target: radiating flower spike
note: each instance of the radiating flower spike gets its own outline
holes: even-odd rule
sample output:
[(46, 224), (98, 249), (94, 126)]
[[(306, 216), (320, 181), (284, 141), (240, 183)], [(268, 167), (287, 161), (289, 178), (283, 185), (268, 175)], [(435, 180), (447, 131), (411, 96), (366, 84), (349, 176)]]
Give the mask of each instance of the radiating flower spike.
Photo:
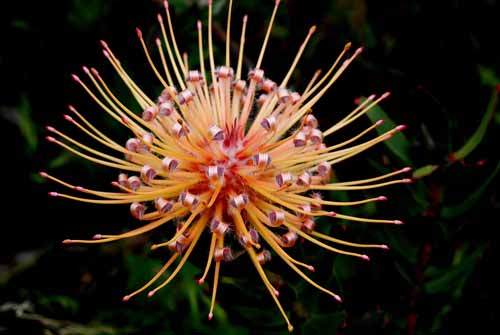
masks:
[[(213, 272), (208, 319), (212, 319), (218, 287), (225, 262), (236, 261), (240, 255), (247, 254), (290, 331), (294, 329), (279, 299), (279, 293), (267, 276), (265, 267), (282, 260), (300, 277), (338, 302), (343, 301), (339, 295), (315, 282), (303, 270), (314, 272), (316, 267), (291, 256), (287, 250), (302, 241), (341, 255), (370, 261), (368, 254), (350, 251), (354, 248), (389, 250), (385, 244), (364, 244), (347, 241), (321, 233), (317, 226), (336, 219), (383, 224), (403, 224), (402, 220), (366, 218), (343, 214), (343, 207), (388, 200), (384, 195), (350, 201), (329, 201), (324, 196), (323, 191), (365, 191), (393, 185), (411, 183), (412, 179), (401, 176), (412, 170), (407, 167), (378, 176), (344, 182), (332, 182), (333, 170), (336, 164), (362, 153), (407, 128), (403, 124), (378, 135), (373, 131), (384, 122), (380, 120), (339, 143), (332, 144), (324, 139), (350, 126), (389, 96), (389, 92), (357, 101), (355, 108), (337, 123), (323, 129), (311, 109), (338, 80), (364, 48), (353, 50), (348, 42), (326, 72), (316, 71), (304, 89), (290, 90), (288, 83), (317, 28), (313, 26), (307, 31), (283, 79), (272, 78), (272, 71), (264, 71), (264, 60), (280, 1), (275, 1), (262, 44), (256, 48), (258, 57), (254, 67), (244, 73), (243, 63), (248, 16), (242, 18), (237, 59), (231, 59), (230, 43), (233, 21), (233, 0), (229, 1), (227, 13), (225, 57), (217, 66), (214, 54), (213, 25), (213, 2), (209, 0), (206, 31), (200, 20), (196, 23), (199, 67), (194, 69), (187, 54), (179, 49), (168, 1), (164, 1), (164, 12), (157, 14), (160, 34), (151, 48), (140, 29), (136, 29), (139, 46), (144, 53), (148, 68), (162, 87), (155, 98), (146, 94), (128, 72), (106, 42), (101, 40), (104, 55), (140, 107), (138, 111), (126, 106), (96, 69), (82, 66), (85, 76), (71, 75), (72, 79), (102, 111), (128, 132), (129, 136), (122, 144), (114, 140), (71, 105), (64, 119), (81, 132), (88, 141), (76, 139), (49, 125), (47, 141), (97, 164), (116, 169), (116, 177), (111, 183), (113, 191), (101, 191), (63, 181), (44, 171), (39, 176), (67, 189), (67, 193), (52, 191), (48, 196), (95, 204), (126, 205), (132, 217), (143, 226), (117, 235), (100, 232), (86, 240), (66, 239), (63, 244), (98, 244), (134, 237), (167, 225), (175, 225), (175, 234), (165, 241), (152, 245), (151, 250), (161, 249), (171, 253), (164, 265), (146, 284), (123, 297), (124, 302), (145, 291), (150, 298), (175, 279), (206, 231), (211, 236), (205, 265), (197, 281), (201, 286)], [(162, 282), (158, 282), (165, 273), (170, 273)]]

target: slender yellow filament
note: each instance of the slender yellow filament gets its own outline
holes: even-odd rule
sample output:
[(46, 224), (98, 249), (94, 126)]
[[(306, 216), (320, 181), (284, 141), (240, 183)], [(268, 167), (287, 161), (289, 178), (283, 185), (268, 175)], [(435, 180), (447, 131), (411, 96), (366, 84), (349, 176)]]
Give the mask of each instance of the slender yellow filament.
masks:
[(339, 182), (334, 184), (336, 185), (341, 186), (354, 185), (364, 184), (368, 183), (381, 180), (381, 179), (385, 179), (402, 173), (408, 172), (409, 170), (408, 168), (404, 168), (399, 170), (379, 176), (372, 178), (347, 182)]
[(209, 55), (209, 59), (211, 71), (212, 78), (212, 82), (215, 84), (216, 83), (215, 70), (215, 65), (213, 49), (213, 44), (212, 37), (213, 33), (212, 24), (213, 8), (212, 1), (209, 1), (209, 4), (208, 9), (209, 7), (208, 16), (208, 35)]
[(138, 166), (134, 166), (131, 164), (127, 162), (127, 164), (118, 164), (98, 159), (82, 153), (80, 151), (76, 150), (62, 142), (52, 138), (51, 139), (52, 142), (57, 144), (69, 151), (81, 157), (98, 164), (118, 169), (138, 172), (141, 168)]
[(286, 87), (287, 84), (300, 59), (311, 37), (314, 33), (316, 30), (316, 26), (312, 26), (309, 30), (307, 35), (305, 39), (302, 43), (294, 59), (292, 64), (289, 69), (285, 77), (280, 85), (280, 87)]
[(312, 235), (322, 239), (330, 241), (336, 243), (352, 247), (367, 248), (376, 248), (385, 249), (389, 248), (385, 245), (371, 244), (365, 244), (355, 243), (339, 239), (314, 231), (310, 233)]
[(316, 70), (313, 76), (309, 82), (304, 90), (303, 95), (304, 95), (308, 94), (312, 87), (313, 86), (320, 75), (322, 71), (319, 69), (320, 70)]
[(95, 127), (85, 118), (72, 106), (69, 107), (69, 108), (71, 112), (72, 112), (90, 129), (97, 135), (112, 145), (120, 146), (118, 143), (112, 140), (101, 132)]
[(375, 219), (363, 218), (352, 216), (340, 214), (337, 213), (335, 217), (341, 219), (360, 222), (374, 223), (393, 224), (401, 224), (401, 221), (397, 220), (391, 220)]
[(167, 16), (167, 20), (170, 34), (173, 45), (174, 50), (178, 61), (182, 68), (184, 73), (188, 73), (187, 72), (186, 64), (183, 64), (182, 58), (180, 54), (178, 46), (176, 40), (173, 27), (168, 4), (169, 3), (165, 2), (165, 6)]
[(409, 182), (405, 179), (401, 180), (395, 180), (382, 183), (369, 185), (355, 186), (331, 184), (327, 185), (314, 185), (310, 186), (310, 189), (317, 190), (364, 190), (378, 188), (391, 185)]
[(192, 229), (190, 237), (191, 240), (188, 248), (175, 269), (172, 273), (164, 282), (148, 293), (148, 297), (154, 295), (156, 292), (170, 283), (175, 277), (183, 266), (192, 252), (198, 241), (203, 231), (204, 226), (205, 222), (204, 223), (201, 219), (196, 226)]
[[(254, 213), (257, 213), (257, 216), (259, 216), (258, 211), (253, 212), (249, 214), (250, 221), (257, 227), (259, 232), (264, 238), (267, 242), (267, 239), (272, 239), (275, 243), (275, 247), (272, 249), (282, 257), (287, 259), (291, 262), (297, 265), (305, 268), (310, 271), (314, 271), (314, 267), (308, 264), (299, 261), (293, 258), (289, 255), (281, 248), (280, 244), (280, 240), (275, 234), (260, 223), (254, 223), (258, 220)], [(261, 221), (266, 223), (267, 219), (265, 221), (263, 220)]]
[(159, 14), (158, 19), (162, 33), (162, 34), (170, 61), (170, 65), (171, 65), (178, 82), (183, 91), (186, 87), (184, 81), (181, 76), (174, 56), (170, 45), (166, 30), (163, 21), (161, 14), (160, 16)]
[(292, 231), (293, 231), (298, 235), (311, 242), (327, 250), (340, 254), (366, 259), (367, 256), (362, 254), (344, 251), (345, 250), (338, 249), (325, 244), (313, 238), (308, 234), (302, 231), (293, 225), (285, 221), (284, 224), (287, 227)]
[(260, 53), (255, 67), (259, 70), (263, 59), (263, 58), (265, 51), (272, 29), (274, 21), (280, 1), (276, 0), (275, 4), (268, 27), (264, 41), (262, 45)]
[[(176, 212), (166, 216), (158, 220), (142, 226), (138, 228), (123, 234), (117, 235), (112, 236), (113, 235), (102, 235), (105, 237), (100, 239), (90, 240), (81, 240), (69, 239), (62, 242), (66, 243), (73, 243), (92, 244), (96, 244), (109, 242), (131, 237), (139, 235), (152, 230), (162, 225), (172, 219), (181, 214), (180, 212)], [(104, 236), (111, 236), (107, 237)]]
[(208, 204), (207, 208), (211, 208), (214, 203), (217, 199), (220, 192), (223, 186), (223, 184), (222, 182), (218, 182), (213, 192), (209, 203)]
[(164, 87), (168, 87), (168, 85), (163, 78), (157, 69), (152, 60), (150, 56), (149, 52), (142, 36), (142, 34), (138, 29), (138, 36), (147, 59), (152, 69), (156, 76)]
[[(305, 280), (313, 286), (322, 291), (333, 297), (338, 301), (341, 301), (341, 298), (336, 294), (322, 287), (312, 280), (306, 275), (286, 257), (283, 256), (283, 253), (279, 252), (279, 250), (283, 251), (278, 244), (271, 238), (265, 234), (261, 234), (266, 241), (278, 254), (285, 262), (289, 266), (298, 274)], [(255, 220), (254, 223), (260, 232), (264, 231), (262, 224)], [(250, 219), (253, 215), (249, 213)]]
[[(193, 221), (198, 215), (204, 211), (204, 207), (201, 203), (198, 208), (192, 213), (191, 214), (187, 220), (183, 223), (182, 228), (178, 231), (176, 233), (171, 239), (166, 242), (161, 243), (159, 244), (155, 244), (151, 246), (151, 250), (153, 250), (157, 249), (161, 247), (167, 246), (173, 242), (175, 242), (180, 236), (184, 234), (184, 233)], [(206, 223), (211, 214), (210, 212), (205, 212), (200, 218), (197, 224), (198, 226), (200, 222), (204, 222)]]
[(161, 40), (158, 38), (157, 37), (156, 41), (158, 52), (159, 52), (162, 65), (167, 78), (168, 83), (171, 87), (172, 86), (174, 85), (171, 74), (168, 68), (165, 56), (163, 50)]
[(255, 252), (252, 248), (245, 248), (250, 257), (257, 271), (271, 295), (287, 324), (288, 329), (290, 332), (293, 331), (293, 327), (288, 318), (282, 306), (278, 299), (277, 295), (277, 291), (272, 285), (266, 275), (261, 265), (258, 261)]
[(154, 276), (152, 279), (143, 286), (137, 290), (123, 297), (123, 301), (127, 301), (132, 297), (142, 292), (149, 287), (156, 281), (161, 277), (161, 276), (170, 266), (180, 254), (178, 253), (174, 253), (171, 257), (162, 267)]
[(232, 8), (233, 0), (230, 0), (229, 4), (227, 21), (226, 32), (226, 66), (230, 68), (230, 52), (231, 36), (230, 32), (231, 24)]
[(210, 268), (214, 254), (215, 247), (217, 240), (217, 235), (213, 233), (212, 234), (211, 241), (209, 250), (207, 262), (202, 276), (198, 281), (199, 284), (202, 284), (205, 280)]
[(245, 38), (246, 28), (248, 17), (245, 15), (243, 19), (242, 29), (241, 33), (239, 51), (237, 67), (236, 75), (235, 76), (236, 80), (240, 80), (241, 79), (241, 75), (243, 59), (244, 52)]
[(245, 236), (250, 244), (255, 247), (255, 248), (260, 249), (260, 245), (258, 243), (254, 242), (249, 233), (239, 211), (235, 210), (231, 212), (231, 217), (232, 215), (235, 225), (237, 234)]

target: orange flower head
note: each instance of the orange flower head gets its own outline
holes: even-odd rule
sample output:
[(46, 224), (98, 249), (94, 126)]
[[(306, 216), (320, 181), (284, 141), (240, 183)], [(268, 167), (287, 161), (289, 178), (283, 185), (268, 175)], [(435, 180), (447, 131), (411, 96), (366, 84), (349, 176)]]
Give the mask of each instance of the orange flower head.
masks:
[[(391, 179), (409, 171), (409, 167), (373, 178), (346, 182), (331, 183), (332, 166), (360, 153), (387, 139), (405, 127), (399, 126), (385, 133), (366, 140), (360, 140), (384, 122), (377, 122), (350, 139), (334, 145), (325, 145), (324, 138), (352, 123), (390, 94), (371, 95), (339, 122), (323, 130), (311, 112), (313, 107), (362, 51), (361, 47), (352, 53), (348, 42), (326, 73), (316, 72), (305, 88), (299, 93), (287, 88), (288, 82), (316, 27), (309, 30), (284, 78), (279, 83), (267, 77), (261, 66), (279, 2), (275, 4), (256, 64), (244, 77), (242, 68), (247, 17), (243, 17), (238, 58), (233, 64), (230, 57), (231, 0), (228, 10), (225, 63), (215, 66), (212, 36), (212, 1), (208, 3), (208, 67), (205, 63), (202, 23), (197, 21), (200, 69), (190, 69), (187, 54), (181, 56), (173, 29), (168, 3), (164, 1), (166, 24), (163, 15), (157, 15), (163, 38), (156, 38), (157, 55), (154, 59), (138, 28), (137, 34), (150, 67), (164, 89), (155, 100), (147, 95), (126, 71), (107, 43), (101, 42), (104, 54), (143, 110), (138, 114), (120, 101), (96, 69), (83, 67), (87, 80), (71, 75), (101, 109), (132, 134), (124, 145), (116, 142), (70, 105), (71, 115), (64, 115), (66, 119), (93, 141), (108, 149), (104, 152), (78, 141), (51, 127), (46, 129), (53, 134), (48, 140), (85, 159), (118, 170), (117, 180), (112, 182), (117, 191), (99, 191), (72, 185), (44, 172), (42, 176), (83, 195), (49, 192), (51, 196), (98, 204), (128, 204), (133, 217), (145, 223), (141, 227), (118, 235), (97, 234), (90, 240), (65, 240), (64, 243), (105, 243), (133, 237), (176, 221), (176, 233), (167, 241), (154, 245), (151, 249), (168, 248), (173, 254), (154, 277), (142, 287), (124, 297), (124, 301), (150, 288), (149, 298), (173, 280), (188, 259), (204, 232), (211, 236), (205, 269), (197, 282), (203, 284), (213, 264), (214, 271), (209, 319), (213, 318), (213, 310), (222, 264), (233, 260), (239, 254), (246, 252), (291, 331), (293, 327), (279, 301), (279, 293), (267, 276), (264, 267), (274, 256), (284, 262), (307, 282), (340, 302), (338, 295), (314, 282), (303, 270), (314, 271), (314, 267), (290, 256), (286, 250), (302, 239), (333, 252), (369, 260), (367, 255), (339, 249), (331, 244), (357, 248), (389, 249), (386, 245), (351, 243), (316, 231), (316, 217), (326, 217), (365, 222), (401, 224), (400, 220), (369, 219), (345, 215), (332, 211), (330, 207), (351, 206), (386, 200), (384, 196), (349, 202), (328, 201), (322, 198), (321, 191), (372, 189), (398, 183), (409, 183), (410, 179)], [(169, 268), (175, 266), (163, 283), (151, 288)]]

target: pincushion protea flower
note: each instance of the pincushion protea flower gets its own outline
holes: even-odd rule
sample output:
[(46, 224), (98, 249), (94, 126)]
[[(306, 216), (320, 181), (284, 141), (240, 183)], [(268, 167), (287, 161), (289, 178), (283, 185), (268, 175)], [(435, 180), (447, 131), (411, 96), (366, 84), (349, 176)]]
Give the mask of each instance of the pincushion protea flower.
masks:
[[(168, 277), (148, 293), (149, 297), (172, 281), (185, 263), (204, 232), (208, 232), (211, 239), (206, 266), (198, 282), (203, 284), (213, 263), (214, 271), (209, 319), (212, 318), (221, 266), (242, 252), (247, 253), (291, 331), (292, 326), (278, 299), (279, 294), (262, 267), (276, 255), (310, 284), (341, 302), (338, 295), (314, 282), (302, 270), (314, 271), (314, 267), (293, 258), (286, 252), (300, 238), (331, 251), (368, 260), (366, 255), (336, 248), (327, 243), (352, 247), (388, 249), (385, 245), (351, 243), (315, 231), (315, 218), (323, 216), (355, 221), (394, 224), (402, 224), (399, 220), (368, 219), (344, 215), (330, 210), (331, 206), (350, 206), (385, 200), (383, 196), (351, 202), (324, 201), (320, 192), (324, 190), (366, 190), (399, 183), (408, 183), (409, 179), (385, 180), (410, 170), (406, 168), (385, 175), (357, 181), (330, 183), (332, 166), (390, 138), (394, 133), (405, 129), (402, 125), (363, 142), (358, 141), (384, 121), (379, 121), (348, 140), (331, 146), (324, 145), (324, 138), (355, 121), (388, 95), (370, 96), (339, 122), (322, 131), (310, 110), (360, 53), (361, 48), (348, 56), (351, 44), (347, 44), (328, 71), (322, 76), (317, 71), (301, 94), (287, 89), (287, 84), (315, 28), (310, 29), (284, 78), (279, 84), (266, 77), (261, 66), (279, 2), (275, 4), (267, 31), (255, 67), (249, 71), (246, 81), (241, 75), (247, 17), (243, 19), (236, 70), (231, 67), (230, 50), (231, 0), (228, 13), (225, 64), (215, 67), (212, 38), (212, 4), (209, 0), (208, 27), (209, 67), (206, 71), (203, 43), (202, 24), (197, 21), (200, 70), (190, 69), (187, 54), (181, 56), (173, 30), (168, 3), (164, 2), (167, 26), (162, 15), (157, 15), (163, 37), (156, 39), (158, 61), (153, 59), (138, 28), (137, 33), (149, 65), (164, 89), (156, 100), (151, 99), (129, 75), (106, 43), (102, 42), (104, 54), (142, 108), (142, 115), (138, 115), (122, 103), (95, 69), (82, 68), (89, 79), (85, 81), (73, 74), (74, 79), (106, 113), (131, 132), (132, 137), (123, 145), (114, 141), (70, 105), (73, 116), (65, 115), (66, 119), (97, 143), (114, 151), (113, 155), (86, 145), (51, 127), (46, 128), (56, 136), (48, 136), (47, 140), (93, 162), (119, 170), (118, 179), (112, 183), (118, 190), (114, 192), (100, 191), (72, 185), (42, 171), (42, 176), (85, 195), (81, 196), (50, 192), (51, 196), (96, 204), (129, 204), (132, 216), (146, 224), (131, 231), (116, 235), (97, 234), (90, 240), (65, 240), (64, 243), (104, 243), (136, 236), (176, 221), (176, 232), (170, 240), (154, 245), (152, 249), (167, 247), (173, 254), (152, 279), (142, 287), (124, 297), (124, 301), (149, 288), (176, 263), (175, 267)], [(161, 62), (162, 71), (154, 63)]]

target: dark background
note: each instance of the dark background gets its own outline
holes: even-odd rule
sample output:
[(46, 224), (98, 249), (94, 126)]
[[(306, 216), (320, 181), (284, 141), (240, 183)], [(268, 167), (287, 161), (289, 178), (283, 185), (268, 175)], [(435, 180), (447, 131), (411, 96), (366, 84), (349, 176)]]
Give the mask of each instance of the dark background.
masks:
[[(403, 226), (368, 225), (337, 220), (319, 222), (333, 235), (356, 241), (390, 244), (390, 252), (369, 251), (370, 264), (329, 253), (305, 243), (293, 252), (318, 268), (312, 279), (341, 294), (345, 302), (339, 305), (304, 282), (277, 260), (268, 268), (298, 334), (328, 333), (333, 334), (447, 334), (467, 332), (482, 333), (498, 328), (498, 221), (499, 199), (498, 190), (500, 114), (496, 102), (500, 58), (497, 53), (499, 2), (492, 0), (464, 1), (375, 1), (361, 0), (305, 1), (283, 1), (263, 65), (268, 76), (277, 80), (285, 73), (310, 25), (317, 24), (318, 30), (290, 82), (295, 89), (302, 90), (316, 69), (328, 67), (348, 40), (367, 49), (314, 109), (324, 129), (353, 109), (355, 97), (391, 91), (393, 95), (376, 112), (395, 123), (409, 126), (405, 134), (394, 139), (392, 147), (383, 145), (335, 168), (339, 181), (365, 178), (405, 165), (413, 166), (415, 182), (409, 186), (393, 186), (381, 191), (391, 199), (387, 204), (342, 210), (346, 213), (374, 217), (399, 217), (407, 223)], [(151, 300), (143, 295), (123, 304), (120, 297), (146, 282), (167, 257), (166, 252), (150, 252), (148, 246), (161, 238), (153, 234), (114, 244), (85, 247), (65, 247), (59, 242), (66, 238), (88, 238), (97, 232), (118, 232), (135, 224), (126, 207), (87, 205), (46, 197), (57, 186), (46, 182), (36, 174), (42, 169), (77, 184), (108, 190), (117, 173), (85, 162), (44, 141), (47, 123), (73, 134), (61, 116), (71, 102), (89, 118), (121, 141), (127, 138), (70, 79), (69, 73), (82, 74), (81, 65), (96, 66), (127, 101), (132, 101), (100, 52), (99, 39), (105, 39), (132, 74), (153, 97), (160, 90), (144, 58), (134, 29), (141, 26), (148, 44), (153, 46), (159, 30), (155, 18), (162, 5), (157, 1), (128, 1), (72, 0), (59, 3), (43, 1), (3, 1), (1, 6), (0, 103), (3, 196), (1, 202), (0, 270), (0, 334), (58, 334), (287, 333), (282, 319), (248, 260), (242, 258), (224, 267), (214, 321), (206, 321), (210, 292), (208, 286), (199, 287), (192, 278), (198, 276), (206, 258), (206, 240), (197, 250), (178, 278)], [(235, 0), (233, 39), (238, 42), (241, 16), (249, 14), (246, 55), (248, 67), (257, 58), (273, 1)], [(204, 1), (171, 0), (179, 45), (192, 55), (192, 66), (196, 65), (196, 18), (207, 19)], [(222, 59), (226, 1), (215, 0), (217, 60)], [(354, 199), (379, 193), (344, 193), (329, 194), (331, 198)], [(357, 129), (356, 125), (330, 140), (339, 142)], [(367, 117), (356, 124), (362, 128), (370, 123)]]

